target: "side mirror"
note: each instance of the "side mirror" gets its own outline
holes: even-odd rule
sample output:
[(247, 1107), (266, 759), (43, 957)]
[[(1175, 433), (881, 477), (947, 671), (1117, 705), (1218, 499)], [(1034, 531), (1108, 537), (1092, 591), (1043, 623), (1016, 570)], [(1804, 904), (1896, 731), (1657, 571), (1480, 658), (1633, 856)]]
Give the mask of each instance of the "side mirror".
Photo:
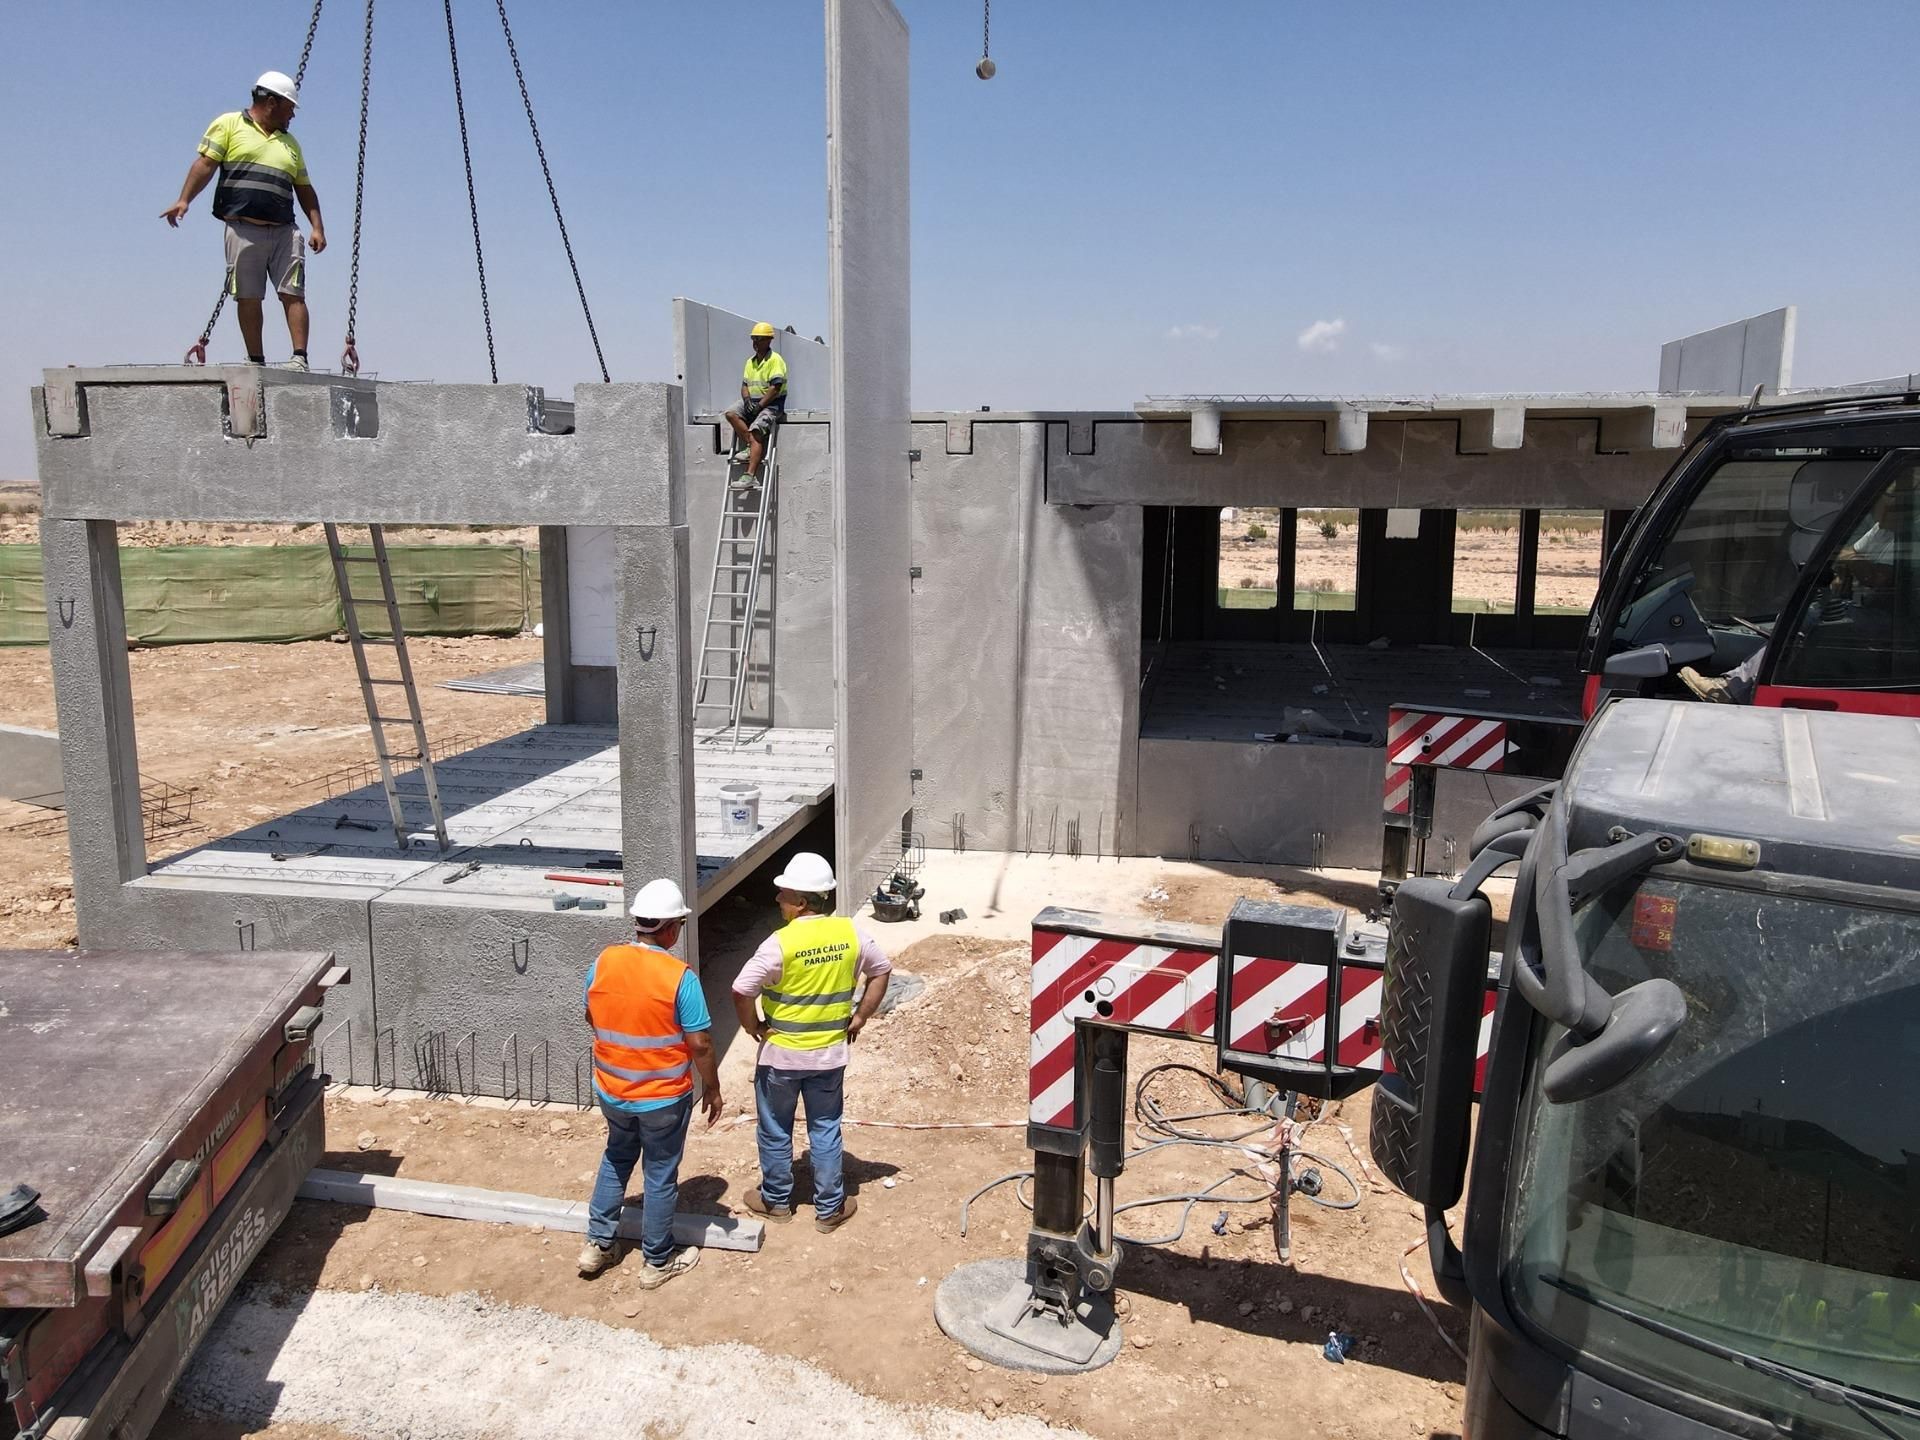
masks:
[(1490, 905), (1477, 891), (1461, 895), (1446, 881), (1422, 877), (1404, 882), (1396, 892), (1385, 963), (1381, 1019), (1385, 1072), (1378, 1084), (1371, 1116), (1369, 1142), (1373, 1160), (1396, 1188), (1430, 1210), (1443, 1210), (1457, 1202), (1464, 1188), (1475, 1068), (1489, 953)]
[(1615, 653), (1604, 661), (1602, 673), (1604, 679), (1615, 682), (1663, 679), (1676, 668), (1671, 653), (1665, 645), (1654, 643)]

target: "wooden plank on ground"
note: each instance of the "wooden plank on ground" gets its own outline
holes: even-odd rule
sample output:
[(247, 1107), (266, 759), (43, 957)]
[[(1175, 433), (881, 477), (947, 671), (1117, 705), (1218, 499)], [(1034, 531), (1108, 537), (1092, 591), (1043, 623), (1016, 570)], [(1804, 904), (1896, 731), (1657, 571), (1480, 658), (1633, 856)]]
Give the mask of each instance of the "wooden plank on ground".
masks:
[[(315, 1168), (301, 1185), (298, 1198), (367, 1206), (449, 1218), (543, 1226), (556, 1231), (586, 1233), (588, 1208), (585, 1202), (384, 1176)], [(674, 1244), (758, 1253), (765, 1237), (761, 1221), (680, 1212), (673, 1220)], [(630, 1206), (621, 1218), (619, 1237), (637, 1241), (640, 1237), (640, 1210)]]

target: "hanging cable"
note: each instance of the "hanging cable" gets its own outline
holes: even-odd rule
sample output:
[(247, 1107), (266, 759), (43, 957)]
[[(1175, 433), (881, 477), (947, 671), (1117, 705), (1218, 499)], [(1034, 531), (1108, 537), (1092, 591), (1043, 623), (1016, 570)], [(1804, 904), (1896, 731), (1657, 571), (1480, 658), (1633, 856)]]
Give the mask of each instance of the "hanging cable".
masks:
[(370, 90), (370, 72), (372, 51), (375, 0), (366, 0), (365, 14), (357, 164), (348, 297), (344, 347), (341, 359), (342, 374), (357, 376), (360, 362), (356, 346), (356, 325)]
[[(200, 338), (185, 352), (182, 363), (204, 365), (207, 359), (207, 347), (229, 296), (224, 282)], [(294, 79), (296, 93), (303, 82), (316, 36), (324, 0), (315, 0), (310, 17)]]
[(491, 319), (480, 226), (458, 60), (452, 5), (452, 0), (443, 0), (456, 107), (462, 147), (484, 325), (488, 351), (490, 376), (493, 383), (498, 383), (497, 357)]
[(566, 225), (536, 119), (527, 84), (509, 23), (504, 0), (496, 0), (496, 6), (540, 165), (603, 381), (610, 383), (610, 377), (585, 292), (579, 268), (572, 249)]

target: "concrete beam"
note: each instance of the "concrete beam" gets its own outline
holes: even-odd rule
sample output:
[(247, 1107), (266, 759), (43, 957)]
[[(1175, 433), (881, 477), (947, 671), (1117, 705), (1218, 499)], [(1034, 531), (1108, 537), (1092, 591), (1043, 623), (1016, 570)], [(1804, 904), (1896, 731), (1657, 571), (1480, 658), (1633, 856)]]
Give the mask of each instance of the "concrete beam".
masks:
[(1518, 450), (1523, 444), (1527, 411), (1523, 405), (1496, 406), (1487, 410), (1462, 412), (1459, 422), (1458, 453), (1463, 454), (1486, 454), (1495, 450)]
[(1597, 447), (1601, 453), (1614, 454), (1636, 451), (1680, 448), (1686, 441), (1687, 408), (1683, 403), (1657, 404), (1611, 411), (1601, 415)]
[[(196, 367), (156, 367), (129, 384), (112, 372), (52, 371), (33, 397), (45, 515), (59, 519), (281, 522), (676, 525), (685, 523), (679, 472), (666, 465), (669, 444), (678, 444), (684, 411), (679, 387), (655, 384), (581, 385), (571, 415), (523, 385), (398, 384), (306, 375), (296, 384), (282, 371), (246, 371), (229, 382)], [(233, 384), (260, 385), (262, 429), (250, 434), (244, 402), (234, 411)], [(96, 372), (116, 377), (95, 384)]]

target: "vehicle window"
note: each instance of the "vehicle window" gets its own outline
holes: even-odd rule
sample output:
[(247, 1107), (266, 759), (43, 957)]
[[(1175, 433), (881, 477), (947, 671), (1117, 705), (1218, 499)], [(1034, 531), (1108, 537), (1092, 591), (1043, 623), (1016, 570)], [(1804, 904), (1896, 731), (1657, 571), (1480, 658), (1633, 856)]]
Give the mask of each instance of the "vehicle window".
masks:
[(1823, 536), (1830, 517), (1872, 467), (1873, 459), (1784, 457), (1730, 459), (1714, 470), (1669, 534), (1661, 550), (1643, 572), (1631, 599), (1641, 599), (1668, 583), (1691, 576), (1691, 601), (1709, 627), (1723, 628), (1741, 621), (1773, 621), (1792, 593), (1800, 568)]
[(1866, 513), (1855, 525), (1785, 647), (1776, 680), (1781, 684), (1844, 689), (1889, 689), (1920, 686), (1920, 461), (1893, 468)]

